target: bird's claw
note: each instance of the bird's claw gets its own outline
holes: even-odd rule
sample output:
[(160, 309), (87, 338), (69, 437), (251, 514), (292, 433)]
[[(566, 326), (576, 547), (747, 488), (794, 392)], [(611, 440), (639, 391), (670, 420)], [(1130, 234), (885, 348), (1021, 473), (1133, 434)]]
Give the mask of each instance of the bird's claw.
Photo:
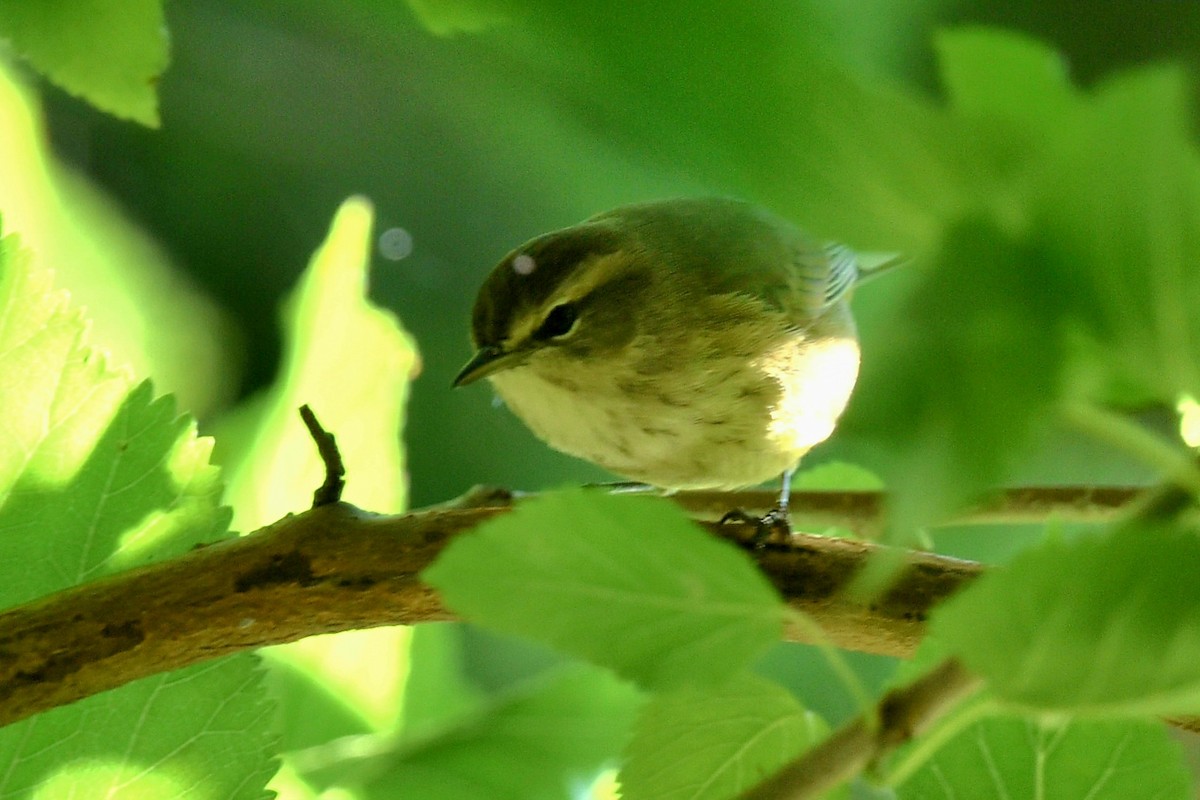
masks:
[(749, 543), (756, 549), (763, 549), (774, 535), (779, 535), (786, 538), (792, 534), (788, 512), (786, 508), (776, 507), (761, 516), (750, 514), (741, 509), (734, 509), (725, 514), (720, 520), (720, 524), (725, 524), (731, 522), (738, 522), (755, 526), (755, 532)]

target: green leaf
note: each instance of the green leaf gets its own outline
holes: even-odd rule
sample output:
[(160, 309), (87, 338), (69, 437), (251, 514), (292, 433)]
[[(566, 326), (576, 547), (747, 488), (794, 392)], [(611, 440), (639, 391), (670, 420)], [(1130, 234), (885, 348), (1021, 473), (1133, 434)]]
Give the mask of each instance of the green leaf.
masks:
[(1101, 346), (1088, 366), (1109, 382), (1138, 388), (1140, 397), (1173, 405), (1181, 394), (1200, 395), (1200, 316), (1193, 312), (1200, 304), (1200, 275), (1194, 267), (1200, 260), (1200, 157), (1193, 143), (1191, 89), (1180, 70), (1157, 68), (1122, 74), (1098, 88), (1093, 100), (1065, 128), (1057, 147), (1048, 154), (1039, 181), (1035, 212), (1043, 249), (1053, 258), (1048, 267), (1070, 277), (1078, 303), (1080, 321)]
[(153, 127), (159, 125), (156, 86), (169, 61), (169, 43), (161, 0), (77, 0), (65, 2), (26, 2), (22, 0), (0, 0), (0, 38), (9, 40), (17, 52), (52, 81), (70, 93), (82, 97), (101, 110)]
[(1024, 233), (1039, 253), (1049, 286), (1030, 283), (1030, 295), (1057, 292), (1073, 329), (1092, 338), (1077, 345), (1072, 374), (1078, 393), (1102, 391), (1121, 400), (1175, 402), (1180, 394), (1200, 391), (1200, 325), (1191, 310), (1200, 304), (1200, 277), (1192, 267), (1200, 257), (1200, 157), (1193, 142), (1191, 90), (1182, 70), (1165, 66), (1119, 72), (1090, 92), (1077, 91), (1066, 79), (1060, 58), (1050, 48), (1020, 35), (982, 28), (969, 28), (940, 34), (938, 44), (942, 75), (955, 108), (973, 125), (986, 157), (975, 183), (979, 203)]
[(1082, 714), (1158, 715), (1200, 712), (1200, 587), (1194, 579), (1200, 569), (1200, 539), (1195, 531), (1129, 526), (1107, 536), (1081, 538), (1068, 543), (1052, 541), (1017, 557), (1008, 567), (990, 572), (934, 613), (930, 630), (972, 669), (984, 677), (997, 698), (1026, 708)]
[(992, 219), (968, 218), (949, 228), (939, 255), (919, 285), (892, 318), (887, 340), (864, 343), (862, 377), (841, 428), (882, 446), (887, 456), (876, 467), (892, 493), (891, 520), (899, 531), (908, 531), (937, 519), (1002, 479), (1054, 401), (1063, 356), (1058, 328), (1063, 292), (1030, 247), (1007, 233)]
[(813, 745), (829, 731), (821, 718), (803, 708), (789, 692), (764, 679), (745, 675), (721, 687), (690, 687), (658, 695), (642, 708), (627, 750), (627, 761), (620, 774), (622, 797), (626, 800), (721, 800), (737, 796)]
[(1189, 776), (1178, 744), (1173, 742), (1162, 724), (1138, 721), (1074, 721), (1058, 724), (1002, 716), (976, 723), (946, 744), (897, 790), (898, 800), (931, 800), (969, 797), (975, 800), (1005, 800), (1009, 798), (1087, 798), (1091, 800), (1127, 800), (1131, 798), (1187, 798), (1192, 796)]
[(965, 27), (940, 32), (935, 39), (942, 80), (950, 100), (957, 110), (967, 115), (985, 118), (993, 124), (997, 121), (1020, 122), (1023, 127), (1043, 127), (1076, 98), (1063, 59), (1052, 47), (1014, 32), (984, 27)]
[[(354, 748), (332, 749), (324, 767), (327, 777), (355, 787), (362, 797), (395, 800), (458, 800), (462, 798), (487, 798), (497, 800), (562, 800), (588, 784), (619, 752), (627, 736), (641, 698), (634, 689), (605, 671), (584, 665), (574, 665), (557, 670), (513, 688), (452, 725), (407, 738), (377, 736), (360, 738)], [(319, 762), (326, 753), (317, 748), (296, 758), (299, 764)], [(347, 758), (336, 758), (339, 752), (355, 753)]]
[(1036, 432), (1067, 399), (1073, 402), (1129, 398), (1169, 403), (1200, 390), (1200, 314), (1200, 274), (1192, 267), (1200, 261), (1200, 158), (1191, 139), (1187, 87), (1178, 70), (1156, 69), (1124, 73), (1087, 94), (1070, 86), (1050, 49), (1017, 35), (974, 27), (944, 34), (939, 39), (942, 72), (957, 112), (976, 133), (981, 155), (972, 187), (978, 210), (948, 226), (939, 252), (905, 302), (873, 327), (887, 334), (864, 341), (863, 375), (841, 429), (882, 447), (883, 480), (894, 493), (891, 524), (901, 533), (936, 520), (1006, 478)]
[[(207, 463), (211, 440), (195, 438), (194, 421), (176, 414), (171, 398), (154, 399), (148, 382), (137, 387), (125, 399), (103, 431), (83, 431), (74, 426), (93, 396), (84, 386), (74, 386), (69, 393), (65, 382), (62, 393), (52, 401), (52, 409), (69, 408), (60, 427), (46, 420), (45, 435), (31, 448), (35, 457), (14, 484), (0, 510), (0, 562), (19, 568), (0, 584), (0, 606), (10, 606), (153, 559), (181, 553), (200, 543), (214, 540), (227, 531), (228, 511), (219, 507), (220, 486), (217, 471)], [(44, 459), (60, 469), (80, 445), (93, 448), (85, 461), (62, 482), (45, 483)], [(14, 394), (0, 391), (0, 406)], [(100, 382), (97, 395), (106, 390), (108, 381)]]
[(784, 612), (776, 594), (750, 561), (728, 544), (705, 534), (672, 504), (659, 498), (609, 496), (585, 489), (547, 494), (520, 504), (515, 511), (483, 524), (477, 531), (454, 542), (421, 577), (440, 591), (444, 601), (467, 619), (498, 630), (544, 641), (562, 650), (606, 666), (646, 687), (669, 687), (722, 681), (745, 667), (779, 637)]
[(517, 4), (508, 0), (408, 0), (408, 4), (424, 26), (433, 33), (443, 36), (459, 33), (478, 33), (510, 21)]
[(884, 488), (882, 481), (871, 471), (855, 464), (837, 461), (829, 461), (810, 468), (804, 468), (793, 476), (791, 487), (793, 492), (804, 491), (878, 491)]
[[(15, 235), (0, 238), (0, 502), (7, 502), (19, 481), (45, 487), (60, 487), (79, 471), (131, 385), (126, 377), (112, 371), (82, 343), (84, 324), (78, 314), (67, 307), (67, 294), (53, 290), (50, 272), (34, 270), (29, 255), (19, 249)], [(17, 595), (8, 602), (20, 601)]]
[[(220, 487), (216, 470), (208, 464), (209, 440), (196, 438), (194, 422), (177, 415), (169, 398), (154, 399), (146, 382), (130, 391), (129, 379), (108, 370), (84, 340), (84, 323), (44, 272), (36, 271), (11, 236), (0, 239), (0, 450), (0, 607), (21, 603), (120, 569), (181, 552), (225, 533), (228, 513), (218, 505)], [(256, 658), (241, 656), (147, 678), (0, 729), (0, 796), (128, 794), (151, 798), (192, 794), (257, 799), (274, 767), (270, 757), (274, 738), (268, 705), (262, 699)]]
[(0, 764), (6, 765), (0, 779), (0, 795), (14, 797), (130, 797), (171, 800), (187, 796), (253, 800), (272, 796), (263, 788), (277, 767), (272, 757), (276, 744), (271, 705), (264, 702), (256, 657), (240, 655), (132, 682), (120, 688), (0, 729)]
[(153, 399), (149, 383), (133, 389), (127, 376), (109, 369), (102, 358), (86, 345), (84, 320), (67, 303), (66, 294), (52, 289), (50, 273), (35, 269), (12, 235), (0, 239), (0, 434), (0, 561), (11, 573), (0, 585), (0, 607), (14, 605), (143, 561), (182, 551), (225, 532), (229, 514), (218, 506), (220, 486), (216, 470), (207, 463), (212, 441), (196, 438), (194, 421), (177, 415), (170, 398)]

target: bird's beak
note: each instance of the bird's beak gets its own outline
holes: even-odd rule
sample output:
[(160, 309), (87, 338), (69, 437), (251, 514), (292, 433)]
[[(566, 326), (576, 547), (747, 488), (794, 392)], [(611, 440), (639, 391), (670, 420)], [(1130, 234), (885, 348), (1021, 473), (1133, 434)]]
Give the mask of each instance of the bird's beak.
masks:
[(522, 364), (528, 356), (528, 352), (522, 349), (507, 351), (498, 346), (482, 346), (460, 371), (452, 383), (452, 387), (456, 388), (473, 383), (480, 379), (496, 373)]

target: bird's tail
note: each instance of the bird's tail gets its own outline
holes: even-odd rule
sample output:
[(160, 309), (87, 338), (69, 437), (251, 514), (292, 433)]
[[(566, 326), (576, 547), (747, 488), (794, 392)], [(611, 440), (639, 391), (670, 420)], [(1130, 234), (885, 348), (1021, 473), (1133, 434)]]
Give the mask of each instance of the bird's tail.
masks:
[(891, 271), (896, 268), (908, 265), (914, 259), (903, 254), (870, 253), (864, 254), (859, 253), (858, 258), (858, 273), (855, 285), (860, 285), (873, 280), (883, 274)]

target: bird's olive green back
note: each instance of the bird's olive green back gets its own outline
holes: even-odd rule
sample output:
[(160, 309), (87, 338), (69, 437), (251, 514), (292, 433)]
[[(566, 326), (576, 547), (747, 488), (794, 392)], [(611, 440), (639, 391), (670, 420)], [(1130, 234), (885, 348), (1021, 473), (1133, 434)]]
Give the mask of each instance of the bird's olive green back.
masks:
[(477, 346), (499, 343), (510, 333), (513, 321), (539, 307), (589, 258), (621, 252), (629, 255), (631, 265), (707, 294), (737, 293), (753, 296), (794, 317), (798, 312), (815, 317), (846, 294), (857, 276), (856, 261), (848, 249), (823, 245), (780, 218), (746, 202), (720, 198), (687, 198), (628, 205), (597, 215), (578, 225), (539, 236), (509, 253), (489, 276), (480, 291), (473, 314), (473, 337)]
[(857, 264), (849, 250), (823, 245), (788, 222), (752, 204), (725, 198), (689, 198), (624, 206), (593, 218), (589, 222), (610, 222), (629, 235), (644, 258), (661, 260), (683, 277), (700, 280), (708, 293), (741, 293), (757, 297), (776, 308), (793, 314), (801, 308), (815, 315), (842, 297), (855, 281)]

